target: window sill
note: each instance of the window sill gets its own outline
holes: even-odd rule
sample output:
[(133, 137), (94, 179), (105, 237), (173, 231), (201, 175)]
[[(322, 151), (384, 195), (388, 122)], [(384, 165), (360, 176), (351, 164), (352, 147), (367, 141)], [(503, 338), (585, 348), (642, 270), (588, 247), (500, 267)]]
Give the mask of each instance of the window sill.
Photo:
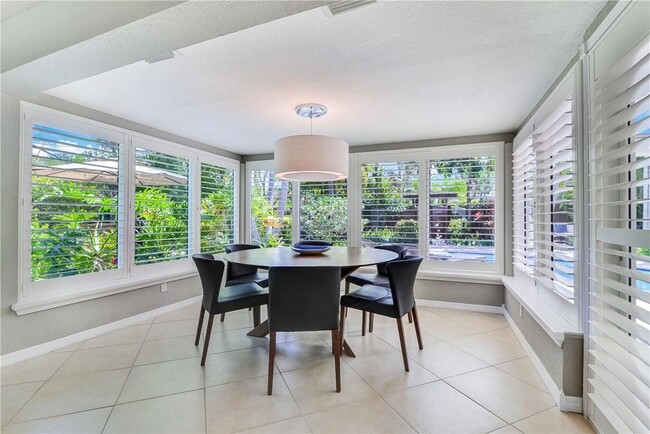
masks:
[(117, 294), (129, 291), (159, 284), (196, 276), (197, 274), (196, 269), (185, 269), (171, 273), (135, 277), (127, 280), (119, 281), (99, 287), (90, 287), (83, 290), (78, 290), (67, 292), (58, 292), (54, 294), (45, 293), (22, 298), (18, 302), (11, 305), (11, 309), (19, 316), (94, 299)]
[(540, 297), (536, 292), (535, 288), (531, 287), (529, 283), (511, 276), (503, 276), (501, 279), (503, 284), (538, 323), (542, 328), (554, 341), (561, 349), (566, 334), (582, 334), (578, 328), (563, 316), (558, 313), (551, 305)]
[[(437, 271), (429, 269), (421, 269), (418, 271), (417, 278), (419, 280), (428, 280), (454, 282), (482, 284), (502, 284), (502, 275), (498, 274), (484, 273), (477, 273), (467, 274), (455, 273), (447, 271)], [(376, 269), (373, 267), (362, 267), (357, 271), (367, 274), (372, 274), (376, 273)]]

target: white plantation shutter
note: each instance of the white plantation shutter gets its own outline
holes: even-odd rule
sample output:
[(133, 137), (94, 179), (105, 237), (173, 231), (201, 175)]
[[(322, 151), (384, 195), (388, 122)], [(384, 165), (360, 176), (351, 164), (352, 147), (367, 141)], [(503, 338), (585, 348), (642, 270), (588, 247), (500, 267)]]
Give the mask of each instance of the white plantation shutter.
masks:
[(650, 432), (650, 142), (650, 84), (650, 39), (647, 35), (634, 47), (595, 81), (589, 92), (590, 119), (589, 174), (589, 187), (592, 235), (590, 250), (590, 294), (589, 371), (590, 399), (615, 430), (622, 432)]
[(533, 205), (534, 201), (535, 157), (532, 144), (532, 136), (521, 144), (513, 153), (513, 251), (514, 265), (529, 275), (533, 275), (535, 262)]
[[(188, 257), (190, 248), (189, 219), (189, 159), (138, 147), (135, 151), (136, 168), (135, 173), (135, 264), (139, 265), (184, 259)], [(156, 173), (155, 180), (149, 180), (146, 174), (151, 172)]]
[(535, 155), (535, 178), (534, 182), (535, 200), (534, 208), (535, 256), (535, 278), (539, 284), (569, 299), (573, 299), (574, 277), (574, 197), (573, 193), (574, 183), (575, 150), (573, 144), (572, 100), (570, 96), (558, 104), (541, 122), (536, 122), (533, 137), (533, 151)]
[(335, 245), (347, 246), (348, 209), (347, 192), (347, 180), (319, 182), (303, 182), (299, 183), (300, 193), (299, 213), (300, 219), (300, 240), (322, 240), (331, 242)]
[(375, 162), (362, 164), (361, 200), (362, 245), (367, 246), (390, 243), (408, 245), (412, 254), (417, 254), (418, 248), (418, 233), (419, 166), (417, 161), (392, 161), (390, 162)]
[(277, 179), (271, 169), (256, 169), (249, 172), (250, 206), (250, 221), (249, 236), (251, 243), (265, 247), (288, 246), (292, 244), (292, 236), (293, 182)]
[(201, 162), (201, 252), (210, 253), (216, 253), (223, 252), (226, 245), (234, 243), (236, 226), (235, 215), (235, 170)]

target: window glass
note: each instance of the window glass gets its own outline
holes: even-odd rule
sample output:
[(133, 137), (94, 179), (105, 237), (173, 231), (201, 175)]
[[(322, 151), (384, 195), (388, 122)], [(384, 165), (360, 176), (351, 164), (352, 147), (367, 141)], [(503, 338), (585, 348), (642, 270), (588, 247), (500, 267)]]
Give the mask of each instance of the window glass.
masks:
[(316, 182), (300, 182), (300, 240), (322, 240), (331, 242), (335, 245), (347, 246), (348, 209), (347, 190), (347, 181)]
[(252, 243), (265, 247), (288, 246), (292, 244), (292, 186), (290, 182), (276, 179), (272, 170), (251, 170), (250, 175), (250, 199), (251, 203), (250, 216), (250, 238)]
[(205, 163), (201, 163), (201, 252), (210, 253), (223, 252), (226, 245), (234, 243), (236, 226), (235, 217), (235, 174), (233, 169), (228, 169)]

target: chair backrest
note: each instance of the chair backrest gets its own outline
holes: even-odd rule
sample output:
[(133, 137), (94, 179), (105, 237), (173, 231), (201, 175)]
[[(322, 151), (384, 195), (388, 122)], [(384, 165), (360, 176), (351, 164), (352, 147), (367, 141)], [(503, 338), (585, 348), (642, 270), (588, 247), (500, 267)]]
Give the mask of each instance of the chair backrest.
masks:
[(225, 266), (223, 261), (214, 259), (213, 255), (201, 254), (194, 254), (192, 258), (197, 268), (201, 280), (203, 292), (203, 307), (210, 313), (214, 313), (218, 299)]
[[(375, 246), (376, 249), (388, 250), (398, 254), (397, 260), (402, 259), (407, 252), (408, 251), (408, 247), (398, 244), (387, 244)], [(387, 266), (386, 268), (387, 262), (382, 264), (377, 264), (377, 273), (381, 275), (388, 275)]]
[(332, 243), (327, 241), (319, 240), (302, 240), (295, 244), (297, 245), (301, 245), (322, 246), (331, 246), (334, 244)]
[[(257, 273), (257, 267), (252, 266), (248, 265), (238, 264), (228, 262), (226, 272), (226, 279), (229, 280), (242, 276)], [(255, 249), (259, 249), (260, 246), (249, 244), (230, 244), (225, 247), (225, 253), (231, 253), (246, 250)]]
[(392, 293), (393, 303), (400, 318), (411, 310), (415, 304), (414, 288), (417, 272), (423, 258), (418, 256), (412, 256), (407, 259), (392, 261), (387, 264), (390, 287)]
[(273, 331), (302, 331), (331, 330), (338, 329), (341, 273), (340, 267), (270, 267), (269, 272), (269, 329)]

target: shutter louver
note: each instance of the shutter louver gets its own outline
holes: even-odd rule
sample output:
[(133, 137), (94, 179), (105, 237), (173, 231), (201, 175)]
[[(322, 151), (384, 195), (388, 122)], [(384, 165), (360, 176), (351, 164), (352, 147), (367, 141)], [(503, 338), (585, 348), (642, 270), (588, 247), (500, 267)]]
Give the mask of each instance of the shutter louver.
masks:
[(513, 152), (513, 256), (514, 264), (527, 274), (532, 276), (534, 272), (535, 261), (533, 213), (535, 168), (536, 160), (532, 145), (532, 139), (528, 138)]
[(208, 253), (219, 253), (224, 251), (226, 245), (234, 243), (235, 237), (235, 174), (233, 169), (229, 169), (201, 162), (201, 252)]
[(619, 432), (650, 432), (650, 202), (650, 77), (650, 37), (646, 36), (598, 79), (591, 87), (589, 94), (590, 120), (589, 172), (591, 223), (593, 236), (590, 248), (590, 299), (589, 367), (588, 380), (591, 387), (590, 399), (612, 426)]
[(289, 246), (292, 242), (292, 183), (275, 177), (272, 170), (251, 170), (250, 175), (250, 240), (254, 244), (266, 247)]

